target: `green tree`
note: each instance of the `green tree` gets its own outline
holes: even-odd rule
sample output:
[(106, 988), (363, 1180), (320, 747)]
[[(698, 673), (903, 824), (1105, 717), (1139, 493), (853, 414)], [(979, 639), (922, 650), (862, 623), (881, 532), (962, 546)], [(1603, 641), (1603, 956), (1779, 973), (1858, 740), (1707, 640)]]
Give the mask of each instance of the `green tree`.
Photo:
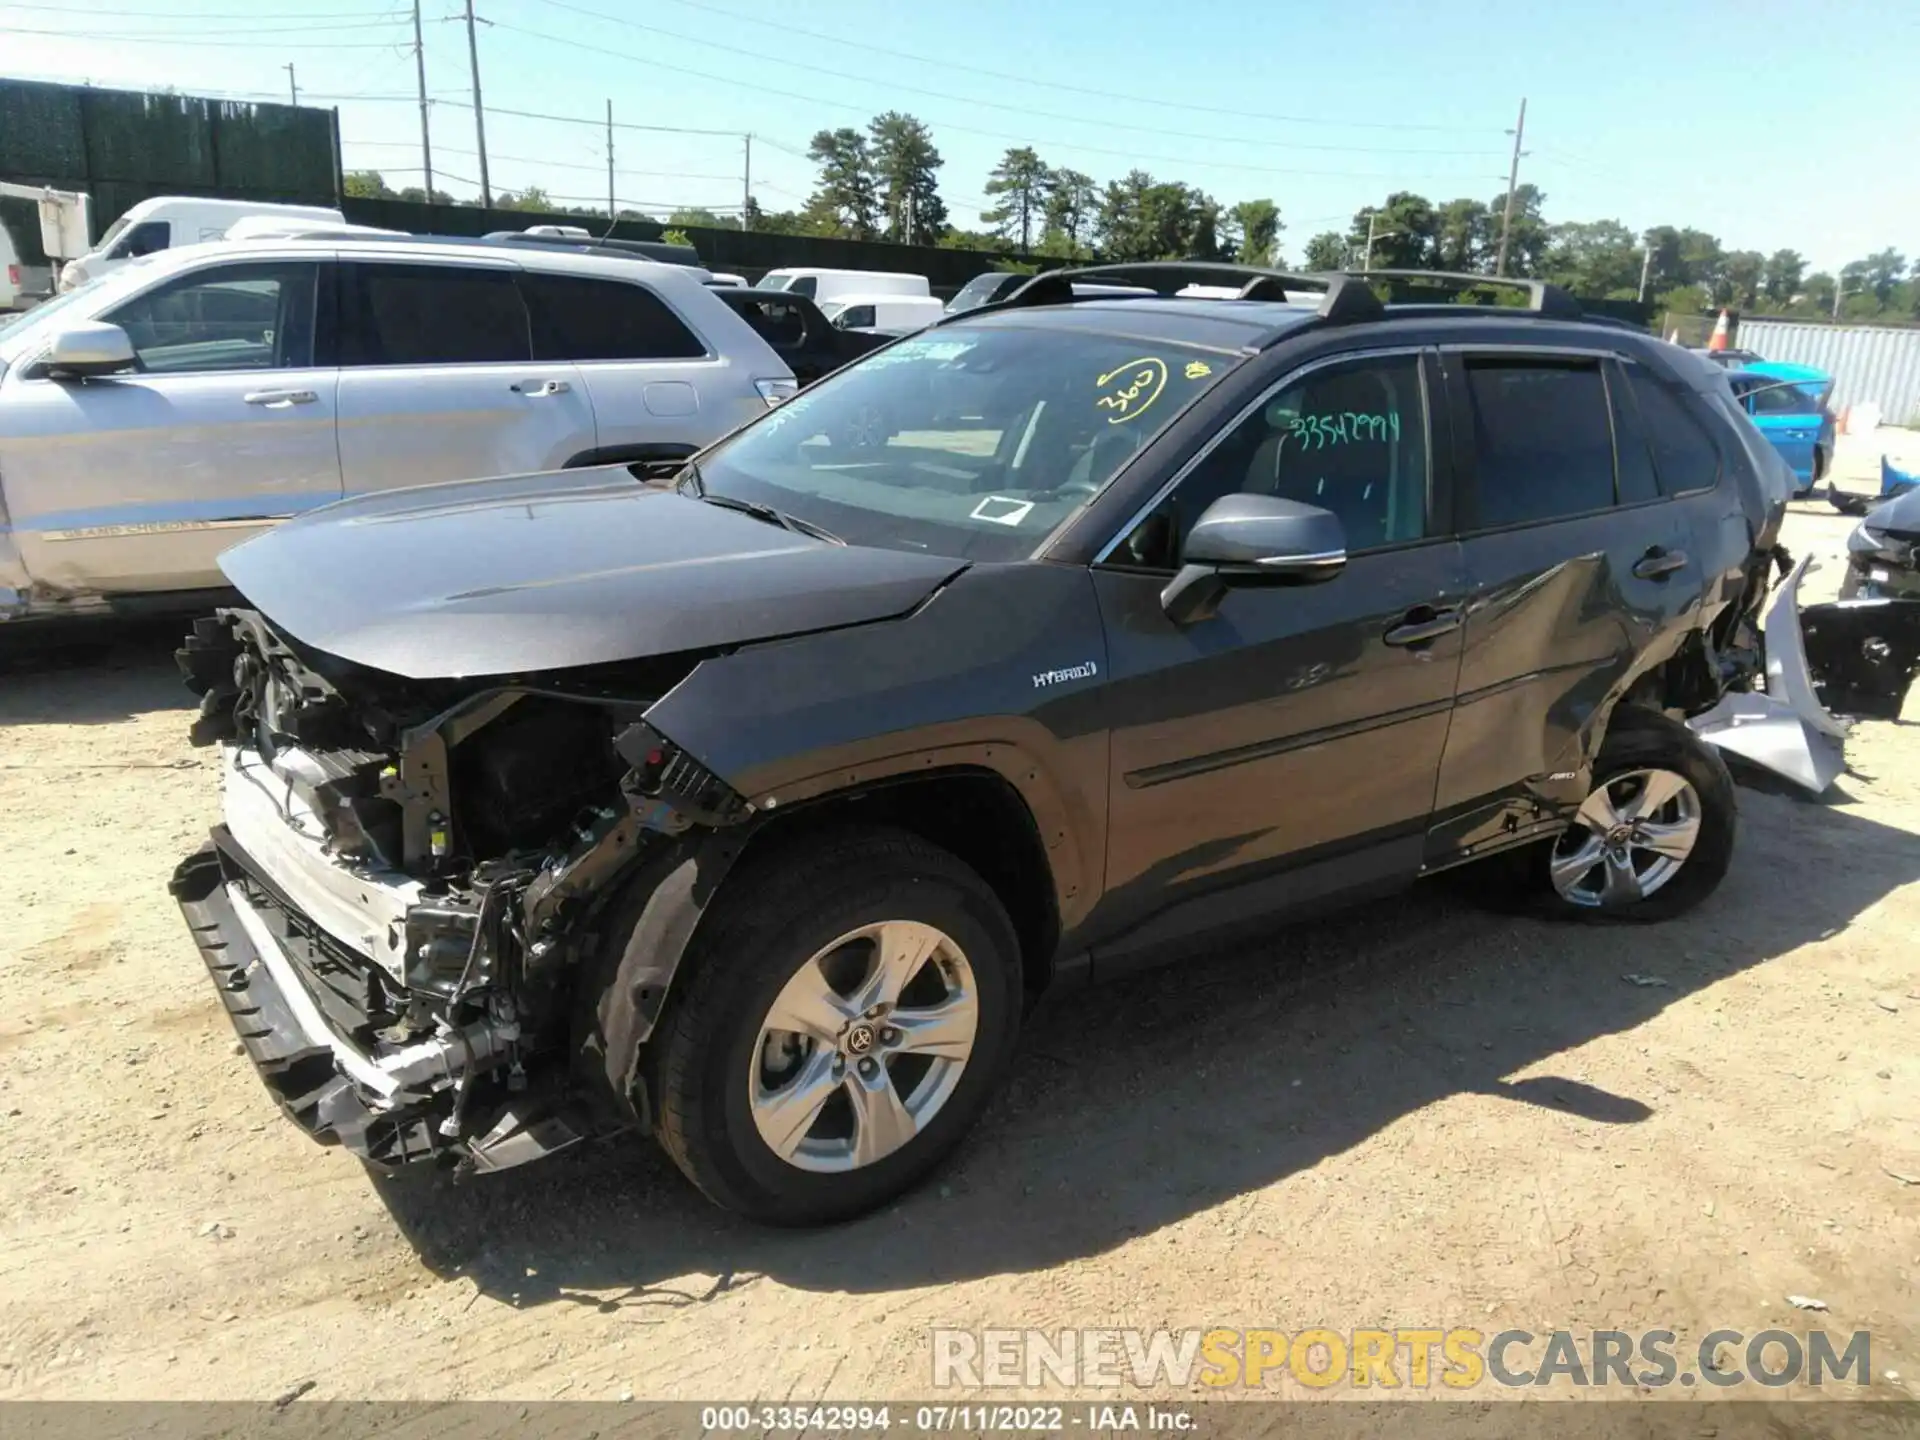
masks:
[(1063, 167), (1048, 171), (1043, 213), (1045, 231), (1041, 248), (1044, 252), (1077, 259), (1090, 239), (1099, 203), (1099, 194), (1091, 177), (1071, 168)]
[(1439, 206), (1435, 214), (1434, 261), (1438, 268), (1454, 272), (1469, 273), (1491, 269), (1491, 252), (1489, 246), (1489, 211), (1485, 204), (1469, 198), (1458, 198)]
[(356, 170), (345, 172), (342, 177), (342, 193), (350, 198), (395, 198), (395, 193), (378, 170)]
[(1831, 314), (1834, 302), (1836, 281), (1833, 275), (1823, 271), (1807, 275), (1801, 283), (1800, 293), (1804, 300), (1803, 308), (1819, 314)]
[(397, 200), (419, 203), (429, 203), (437, 205), (451, 205), (456, 203), (454, 197), (449, 193), (436, 188), (430, 194), (421, 186), (407, 186), (397, 191), (394, 196)]
[(1888, 309), (1893, 299), (1893, 293), (1906, 268), (1906, 260), (1903, 254), (1889, 247), (1856, 262), (1859, 280), (1865, 291), (1873, 296), (1877, 309), (1882, 310)]
[(1648, 280), (1651, 293), (1662, 294), (1686, 284), (1688, 279), (1684, 271), (1681, 255), (1681, 232), (1673, 226), (1663, 225), (1650, 228), (1643, 233), (1642, 239), (1650, 254), (1648, 265)]
[(688, 246), (692, 246), (692, 240), (683, 229), (671, 228), (663, 231), (661, 237), (662, 242), (669, 244)]
[(1631, 296), (1636, 292), (1642, 255), (1631, 231), (1617, 220), (1571, 222), (1551, 226), (1550, 242), (1541, 267), (1541, 276), (1578, 294), (1601, 298), (1612, 296)]
[(805, 217), (814, 232), (870, 240), (877, 232), (878, 204), (872, 161), (865, 136), (850, 127), (817, 131), (809, 145), (808, 157), (820, 168), (814, 195), (808, 201)]
[(1347, 268), (1347, 247), (1345, 239), (1338, 232), (1328, 231), (1314, 235), (1308, 242), (1304, 258), (1305, 269), (1312, 272), (1341, 270)]
[(926, 124), (897, 110), (875, 117), (869, 127), (869, 150), (886, 238), (908, 244), (931, 244), (944, 230), (948, 211), (937, 190), (937, 171), (944, 165)]
[(1228, 235), (1236, 257), (1241, 263), (1270, 267), (1279, 263), (1278, 238), (1283, 227), (1278, 206), (1270, 199), (1255, 199), (1236, 203), (1228, 213)]
[(558, 208), (544, 189), (536, 185), (529, 185), (520, 191), (500, 190), (495, 193), (491, 209), (545, 213), (555, 213)]
[(1489, 203), (1488, 271), (1494, 270), (1498, 259), (1501, 231), (1504, 224), (1508, 232), (1506, 275), (1535, 278), (1541, 274), (1550, 242), (1550, 228), (1544, 217), (1545, 194), (1528, 182), (1515, 187), (1510, 225), (1506, 220), (1506, 197), (1504, 192)]
[[(1428, 199), (1412, 192), (1394, 192), (1381, 205), (1357, 211), (1349, 228), (1348, 243), (1358, 265), (1379, 269), (1412, 269), (1429, 268), (1437, 248), (1437, 214)], [(1373, 240), (1370, 261), (1367, 252), (1370, 232)]]
[(1044, 217), (1051, 170), (1030, 146), (1007, 149), (984, 186), (986, 196), (1000, 197), (998, 205), (982, 213), (982, 219), (1010, 240), (1015, 238), (1022, 253), (1030, 251), (1036, 223)]
[(1725, 252), (1718, 238), (1706, 232), (1689, 227), (1678, 231), (1679, 258), (1683, 285), (1699, 286), (1714, 304), (1726, 304), (1730, 293), (1726, 284), (1725, 269)]
[(1807, 263), (1805, 258), (1793, 249), (1781, 249), (1773, 253), (1766, 261), (1763, 288), (1767, 299), (1775, 305), (1784, 306), (1801, 292)]
[(1759, 251), (1741, 250), (1726, 255), (1723, 267), (1723, 281), (1729, 302), (1737, 308), (1750, 311), (1758, 305), (1765, 278), (1766, 259)]
[(1220, 255), (1220, 207), (1209, 195), (1179, 182), (1159, 182), (1146, 172), (1135, 169), (1120, 181), (1109, 182), (1102, 194), (1098, 224), (1102, 249), (1109, 258), (1119, 261), (1186, 258), (1211, 259)]
[(673, 227), (724, 228), (734, 228), (734, 223), (703, 207), (685, 207), (673, 210), (665, 223)]

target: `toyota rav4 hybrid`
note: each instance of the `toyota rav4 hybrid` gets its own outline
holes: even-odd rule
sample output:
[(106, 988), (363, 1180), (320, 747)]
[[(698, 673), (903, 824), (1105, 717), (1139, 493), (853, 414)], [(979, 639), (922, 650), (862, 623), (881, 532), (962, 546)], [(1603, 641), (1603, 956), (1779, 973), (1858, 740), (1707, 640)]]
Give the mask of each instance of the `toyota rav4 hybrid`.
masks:
[[(440, 1157), (486, 1171), (530, 1160), (591, 1134), (650, 1131), (709, 1198), (764, 1221), (808, 1224), (852, 1215), (901, 1192), (956, 1146), (1007, 1071), (1023, 1019), (1038, 993), (1271, 929), (1289, 911), (1483, 861), (1510, 891), (1569, 918), (1663, 920), (1701, 901), (1729, 866), (1736, 806), (1725, 764), (1682, 723), (1757, 673), (1757, 626), (1786, 489), (1717, 367), (1623, 326), (1585, 320), (1566, 295), (1534, 283), (1519, 306), (1382, 305), (1367, 280), (1167, 264), (1081, 271), (1163, 295), (1080, 299), (1057, 275), (869, 355), (704, 451), (669, 483), (615, 468), (392, 491), (343, 501), (226, 552), (221, 567), (247, 603), (198, 624), (180, 659), (202, 702), (193, 738), (224, 746), (225, 820), (172, 886), (252, 1061), (296, 1123), (382, 1167)], [(1242, 299), (1167, 298), (1225, 274)], [(1317, 308), (1265, 297), (1324, 287)]]

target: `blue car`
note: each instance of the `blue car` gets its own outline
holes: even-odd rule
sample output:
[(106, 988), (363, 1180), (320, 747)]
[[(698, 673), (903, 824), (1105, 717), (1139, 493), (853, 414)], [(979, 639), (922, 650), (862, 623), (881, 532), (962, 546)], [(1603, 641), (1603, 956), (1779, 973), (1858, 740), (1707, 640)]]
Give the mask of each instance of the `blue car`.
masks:
[(1831, 467), (1837, 423), (1826, 405), (1834, 387), (1834, 377), (1810, 366), (1761, 360), (1729, 371), (1728, 378), (1738, 398), (1756, 425), (1796, 475), (1796, 495), (1807, 496)]

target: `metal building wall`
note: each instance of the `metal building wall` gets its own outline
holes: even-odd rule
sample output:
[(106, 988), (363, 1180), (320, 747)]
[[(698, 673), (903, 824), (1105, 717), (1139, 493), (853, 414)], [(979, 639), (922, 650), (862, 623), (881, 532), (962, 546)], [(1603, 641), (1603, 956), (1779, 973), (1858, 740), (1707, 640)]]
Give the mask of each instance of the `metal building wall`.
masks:
[(1736, 343), (1771, 360), (1811, 365), (1835, 375), (1836, 384), (1832, 405), (1835, 411), (1868, 401), (1878, 404), (1883, 422), (1898, 425), (1920, 424), (1920, 330), (1856, 325), (1833, 325), (1753, 318), (1741, 321)]

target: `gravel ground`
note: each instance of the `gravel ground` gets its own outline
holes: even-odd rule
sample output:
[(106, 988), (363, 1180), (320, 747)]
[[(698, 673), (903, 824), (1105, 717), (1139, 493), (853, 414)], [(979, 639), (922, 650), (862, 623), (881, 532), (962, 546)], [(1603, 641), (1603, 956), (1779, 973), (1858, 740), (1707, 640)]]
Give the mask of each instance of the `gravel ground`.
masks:
[[(918, 1193), (866, 1221), (819, 1233), (768, 1233), (716, 1213), (646, 1144), (601, 1147), (458, 1187), (428, 1176), (385, 1181), (295, 1133), (247, 1068), (164, 885), (217, 812), (215, 767), (186, 744), (187, 698), (170, 670), (171, 630), (8, 654), (0, 678), (0, 843), (17, 877), (0, 901), (0, 1288), (0, 1398), (272, 1397), (311, 1380), (311, 1398), (922, 1398), (931, 1390), (930, 1326), (1024, 1326), (1605, 1328), (1871, 1330), (1874, 1398), (1920, 1394), (1920, 949), (1920, 715), (1856, 731), (1849, 773), (1823, 803), (1744, 788), (1741, 838), (1728, 882), (1699, 912), (1661, 928), (1558, 926), (1487, 915), (1438, 887), (1061, 1003), (1034, 1020), (1009, 1087), (954, 1164)], [(1821, 505), (1798, 505), (1789, 544), (1835, 554), (1849, 525)], [(1789, 1294), (1823, 1299), (1825, 1315), (1792, 1309)]]

